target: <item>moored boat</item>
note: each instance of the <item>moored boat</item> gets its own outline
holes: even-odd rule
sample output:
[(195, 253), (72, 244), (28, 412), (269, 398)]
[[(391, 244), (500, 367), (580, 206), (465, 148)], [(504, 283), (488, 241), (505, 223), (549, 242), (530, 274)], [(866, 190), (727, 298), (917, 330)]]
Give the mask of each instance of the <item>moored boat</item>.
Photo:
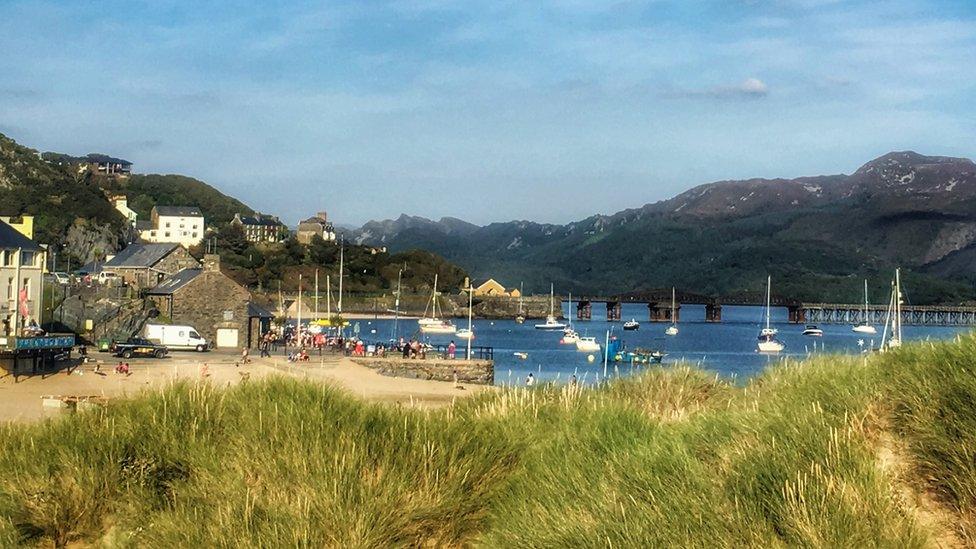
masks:
[(435, 274), (434, 284), (429, 305), (430, 315), (429, 317), (426, 310), (423, 318), (418, 319), (418, 325), (422, 333), (443, 334), (455, 333), (457, 330), (456, 326), (450, 320), (438, 318), (438, 296), (440, 295), (437, 289), (438, 276)]
[(784, 349), (785, 345), (776, 339), (778, 331), (771, 326), (771, 275), (767, 281), (767, 290), (765, 312), (765, 328), (762, 329), (758, 338), (757, 348), (759, 352), (770, 353), (778, 353)]
[(632, 319), (623, 324), (623, 329), (627, 331), (635, 331), (640, 329), (640, 323), (636, 319)]
[(807, 325), (803, 331), (801, 335), (816, 337), (823, 337), (823, 330), (814, 325)]
[(674, 287), (672, 287), (671, 314), (671, 324), (665, 331), (665, 335), (670, 336), (678, 335), (679, 331), (676, 324), (677, 320), (676, 315), (676, 292)]
[(868, 290), (867, 281), (865, 278), (864, 283), (864, 306), (863, 310), (862, 321), (851, 328), (853, 332), (866, 334), (876, 334), (876, 328), (870, 324), (868, 320)]
[(536, 324), (534, 329), (545, 330), (562, 330), (566, 328), (566, 324), (558, 321), (554, 313), (554, 289), (551, 284), (550, 297), (550, 311), (546, 318), (546, 322), (542, 324)]
[(583, 352), (592, 352), (599, 351), (601, 347), (599, 343), (597, 342), (595, 337), (579, 337), (577, 341), (575, 342), (577, 350)]

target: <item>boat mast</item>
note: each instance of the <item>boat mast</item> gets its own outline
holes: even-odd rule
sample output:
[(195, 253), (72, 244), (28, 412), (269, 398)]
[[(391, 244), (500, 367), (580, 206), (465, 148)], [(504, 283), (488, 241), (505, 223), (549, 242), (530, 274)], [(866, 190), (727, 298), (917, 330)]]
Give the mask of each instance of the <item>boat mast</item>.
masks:
[(675, 311), (675, 307), (676, 293), (674, 285), (672, 288), (672, 294), (671, 315), (672, 325), (676, 325)]
[(862, 320), (864, 324), (869, 324), (868, 317), (868, 283), (866, 278), (864, 281), (864, 312)]
[(895, 275), (895, 314), (894, 319), (897, 324), (893, 325), (893, 337), (895, 337), (900, 345), (902, 338), (902, 330), (901, 305), (902, 299), (900, 287), (900, 268), (896, 268)]
[(340, 253), (339, 276), (338, 301), (337, 305), (338, 313), (341, 317), (342, 311), (343, 283), (344, 257), (344, 240), (340, 240)]
[(769, 330), (770, 328), (770, 318), (771, 296), (771, 275), (768, 275), (767, 284), (767, 288), (766, 311), (766, 329)]
[(435, 273), (435, 278), (433, 288), (431, 301), (432, 303), (431, 309), (432, 315), (432, 319), (440, 318), (437, 313), (437, 303), (438, 289), (437, 291), (438, 283), (438, 275), (439, 274)]
[(568, 311), (569, 327), (572, 328), (572, 303), (573, 305), (572, 295), (570, 291), (569, 296), (569, 306)]
[(474, 336), (473, 331), (472, 318), (473, 300), (473, 292), (474, 288), (470, 281), (467, 288), (469, 295), (468, 320), (468, 329), (467, 346), (466, 359), (470, 361), (471, 359), (472, 340)]
[(551, 318), (555, 318), (554, 315), (554, 286), (551, 282), (550, 301), (550, 311), (549, 315)]
[(298, 298), (297, 319), (296, 332), (298, 336), (299, 346), (301, 342), (301, 331), (302, 309), (302, 275), (303, 274), (299, 273), (298, 286)]
[(318, 268), (315, 271), (315, 285), (314, 308), (314, 317), (317, 321), (319, 318), (319, 289)]
[(395, 313), (393, 329), (393, 340), (397, 340), (398, 330), (398, 322), (400, 299), (401, 290), (402, 270), (404, 269), (400, 269), (398, 273), (398, 278), (397, 289), (395, 295)]
[(330, 275), (327, 274), (327, 317), (329, 320), (330, 327), (331, 325), (332, 318), (331, 309), (331, 292), (330, 279)]
[(520, 282), (519, 306), (518, 312), (519, 316), (523, 314), (523, 304), (524, 286), (524, 282)]

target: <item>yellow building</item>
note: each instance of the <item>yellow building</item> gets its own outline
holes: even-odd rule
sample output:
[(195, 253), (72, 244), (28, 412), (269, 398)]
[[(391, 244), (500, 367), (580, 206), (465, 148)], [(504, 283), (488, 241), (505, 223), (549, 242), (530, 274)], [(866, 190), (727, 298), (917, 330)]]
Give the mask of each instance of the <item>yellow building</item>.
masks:
[(489, 279), (481, 281), (474, 281), (474, 295), (479, 296), (493, 296), (497, 297), (501, 296), (506, 297), (519, 297), (520, 293), (518, 289), (507, 290), (506, 288), (494, 279), (489, 278)]
[(0, 220), (10, 226), (29, 239), (34, 239), (34, 223), (33, 216), (23, 215), (18, 217), (6, 216), (0, 216)]

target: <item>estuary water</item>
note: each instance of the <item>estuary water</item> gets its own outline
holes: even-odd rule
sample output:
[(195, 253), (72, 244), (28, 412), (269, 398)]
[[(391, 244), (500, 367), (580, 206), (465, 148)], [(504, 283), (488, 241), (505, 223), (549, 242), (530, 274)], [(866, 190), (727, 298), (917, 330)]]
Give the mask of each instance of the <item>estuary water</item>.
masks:
[[(763, 309), (756, 306), (723, 306), (721, 323), (705, 323), (704, 306), (684, 305), (680, 309), (679, 335), (664, 336), (667, 324), (647, 322), (647, 306), (640, 304), (623, 304), (623, 320), (636, 319), (641, 323), (639, 331), (622, 331), (622, 322), (607, 323), (604, 308), (598, 304), (593, 309), (593, 320), (573, 321), (574, 326), (581, 335), (595, 336), (602, 344), (609, 329), (629, 348), (640, 347), (660, 350), (666, 353), (663, 363), (690, 362), (728, 377), (742, 381), (762, 371), (766, 366), (786, 358), (798, 359), (813, 353), (859, 353), (880, 343), (883, 326), (877, 326), (877, 335), (854, 334), (849, 325), (818, 325), (825, 332), (823, 337), (802, 336), (804, 326), (788, 323), (786, 308), (772, 308), (772, 320), (786, 349), (774, 355), (756, 353), (756, 338), (763, 321)], [(604, 375), (603, 354), (578, 352), (574, 345), (560, 345), (561, 331), (549, 332), (534, 329), (535, 321), (531, 319), (520, 325), (511, 320), (475, 320), (474, 324), (475, 339), (472, 345), (491, 346), (494, 350), (496, 384), (522, 384), (530, 371), (539, 380), (567, 381), (574, 373), (581, 382), (596, 381)], [(970, 327), (934, 327), (906, 326), (903, 331), (904, 340), (945, 339), (969, 331)], [(352, 321), (352, 325), (359, 324), (360, 336), (371, 341), (388, 340), (393, 333), (394, 321), (389, 319), (361, 319)], [(640, 370), (641, 366), (634, 367), (627, 363), (615, 363), (611, 360), (606, 371), (610, 375), (627, 375)], [(447, 344), (453, 339), (458, 347), (458, 356), (462, 357), (466, 342), (451, 335), (424, 336), (432, 343)], [(417, 320), (401, 319), (397, 325), (400, 336), (409, 337), (417, 334)], [(467, 326), (467, 320), (455, 319), (459, 329)], [(516, 358), (515, 352), (527, 353), (527, 359)]]

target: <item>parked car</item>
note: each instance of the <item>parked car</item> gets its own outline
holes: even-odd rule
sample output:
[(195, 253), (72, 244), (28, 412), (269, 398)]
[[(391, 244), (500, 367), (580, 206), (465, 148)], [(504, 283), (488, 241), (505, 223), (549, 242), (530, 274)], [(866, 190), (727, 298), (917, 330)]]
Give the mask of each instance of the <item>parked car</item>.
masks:
[(102, 271), (95, 277), (95, 281), (101, 284), (114, 284), (118, 281), (121, 280), (117, 273), (106, 271)]
[(128, 359), (134, 357), (147, 357), (164, 358), (168, 353), (168, 348), (163, 345), (154, 343), (144, 338), (136, 337), (131, 338), (124, 342), (116, 342), (112, 344), (111, 351), (113, 355)]
[(71, 278), (69, 274), (64, 272), (52, 272), (48, 274), (49, 279), (53, 281), (58, 284), (65, 285), (71, 283)]
[(182, 325), (146, 324), (144, 333), (147, 340), (166, 345), (169, 349), (192, 350), (203, 352), (209, 350), (209, 345), (207, 340), (201, 336), (192, 326)]

